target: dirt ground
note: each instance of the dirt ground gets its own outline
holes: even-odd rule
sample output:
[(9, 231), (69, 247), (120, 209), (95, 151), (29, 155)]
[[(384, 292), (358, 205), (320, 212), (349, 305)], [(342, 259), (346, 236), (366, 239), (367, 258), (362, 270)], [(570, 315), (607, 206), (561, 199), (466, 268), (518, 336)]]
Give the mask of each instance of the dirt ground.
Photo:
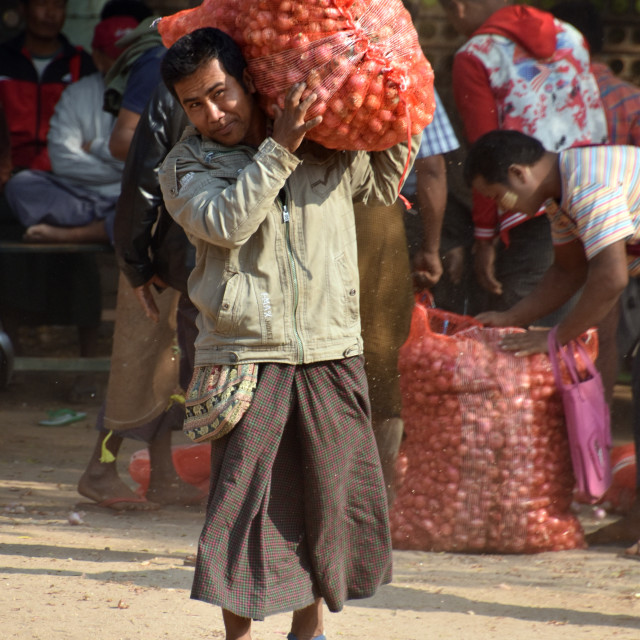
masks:
[[(224, 638), (219, 610), (188, 598), (193, 569), (184, 565), (184, 556), (194, 552), (204, 514), (200, 508), (165, 508), (158, 512), (121, 514), (82, 505), (75, 486), (95, 441), (93, 426), (101, 398), (97, 397), (73, 407), (88, 412), (87, 420), (57, 428), (37, 426), (47, 410), (64, 407), (73, 375), (18, 373), (9, 388), (0, 393), (0, 637), (5, 640), (124, 640)], [(624, 547), (600, 547), (587, 550), (520, 556), (478, 555), (394, 551), (394, 580), (370, 599), (350, 602), (341, 614), (326, 614), (328, 640), (370, 638), (378, 640), (542, 639), (547, 640), (640, 639), (640, 562), (619, 556)], [(254, 624), (254, 640), (283, 640), (288, 632), (289, 615), (282, 614)], [(629, 399), (622, 389), (615, 421), (621, 425), (618, 441), (628, 438), (625, 409)], [(128, 441), (120, 458), (120, 474), (134, 487), (128, 472), (129, 456), (142, 445)], [(603, 524), (586, 507), (580, 517), (587, 531)], [(71, 525), (68, 515), (79, 512), (82, 524)], [(105, 384), (104, 374), (98, 374), (98, 383)]]

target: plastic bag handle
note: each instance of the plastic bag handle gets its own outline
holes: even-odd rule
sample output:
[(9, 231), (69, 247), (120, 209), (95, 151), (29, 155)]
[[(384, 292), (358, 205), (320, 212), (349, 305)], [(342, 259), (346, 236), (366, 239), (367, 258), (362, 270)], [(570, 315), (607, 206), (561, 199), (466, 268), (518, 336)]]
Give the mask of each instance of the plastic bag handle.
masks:
[(562, 380), (559, 364), (558, 353), (566, 366), (573, 383), (577, 384), (580, 380), (575, 359), (577, 352), (592, 377), (596, 377), (598, 373), (594, 364), (583, 345), (581, 340), (577, 339), (571, 341), (564, 347), (558, 341), (557, 336), (558, 326), (554, 326), (550, 331), (548, 335), (548, 347), (549, 357), (556, 384), (563, 387), (565, 386)]

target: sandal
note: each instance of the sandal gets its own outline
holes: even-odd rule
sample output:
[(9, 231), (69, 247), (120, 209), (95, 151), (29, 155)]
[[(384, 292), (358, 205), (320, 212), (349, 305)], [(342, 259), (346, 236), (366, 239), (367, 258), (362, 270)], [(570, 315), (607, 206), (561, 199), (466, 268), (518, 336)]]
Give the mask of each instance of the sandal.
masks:
[(44, 426), (62, 426), (85, 419), (88, 415), (84, 412), (80, 412), (70, 409), (61, 409), (57, 410), (52, 410), (47, 412), (48, 418), (44, 420), (39, 421), (38, 424)]
[[(292, 633), (287, 634), (287, 640), (298, 640), (296, 636)], [(316, 636), (311, 640), (326, 640), (326, 638), (324, 634), (322, 634), (318, 636)]]

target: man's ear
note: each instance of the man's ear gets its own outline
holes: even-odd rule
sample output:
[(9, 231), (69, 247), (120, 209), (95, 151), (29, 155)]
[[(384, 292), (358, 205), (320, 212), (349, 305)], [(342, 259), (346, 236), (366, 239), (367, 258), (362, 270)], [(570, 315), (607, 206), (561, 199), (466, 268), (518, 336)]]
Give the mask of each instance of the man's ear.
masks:
[(243, 72), (243, 81), (245, 86), (248, 93), (255, 93), (256, 89), (255, 84), (252, 77), (247, 68), (245, 68)]
[(517, 184), (526, 184), (530, 176), (530, 167), (525, 165), (515, 164), (511, 164), (508, 169), (508, 176)]

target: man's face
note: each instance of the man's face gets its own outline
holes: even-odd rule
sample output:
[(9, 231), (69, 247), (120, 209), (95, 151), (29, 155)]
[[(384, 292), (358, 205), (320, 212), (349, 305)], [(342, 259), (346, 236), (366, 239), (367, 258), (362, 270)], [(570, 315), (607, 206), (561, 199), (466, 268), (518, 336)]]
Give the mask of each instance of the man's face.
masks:
[(537, 194), (537, 187), (531, 174), (527, 172), (522, 179), (509, 176), (508, 184), (498, 183), (489, 183), (481, 176), (477, 176), (472, 182), (472, 187), (485, 196), (493, 200), (499, 208), (505, 212), (523, 213), (530, 217), (535, 216), (544, 203), (544, 199)]
[(190, 76), (175, 84), (175, 90), (189, 119), (202, 135), (226, 146), (231, 146), (243, 143), (258, 146), (264, 138), (263, 121), (260, 116), (259, 108), (253, 94), (254, 86), (250, 76), (245, 72), (246, 90), (239, 81), (225, 71), (218, 60), (214, 59), (205, 64)]
[(45, 39), (55, 38), (60, 34), (66, 18), (66, 0), (28, 0), (26, 7), (26, 28), (28, 33), (35, 37)]

